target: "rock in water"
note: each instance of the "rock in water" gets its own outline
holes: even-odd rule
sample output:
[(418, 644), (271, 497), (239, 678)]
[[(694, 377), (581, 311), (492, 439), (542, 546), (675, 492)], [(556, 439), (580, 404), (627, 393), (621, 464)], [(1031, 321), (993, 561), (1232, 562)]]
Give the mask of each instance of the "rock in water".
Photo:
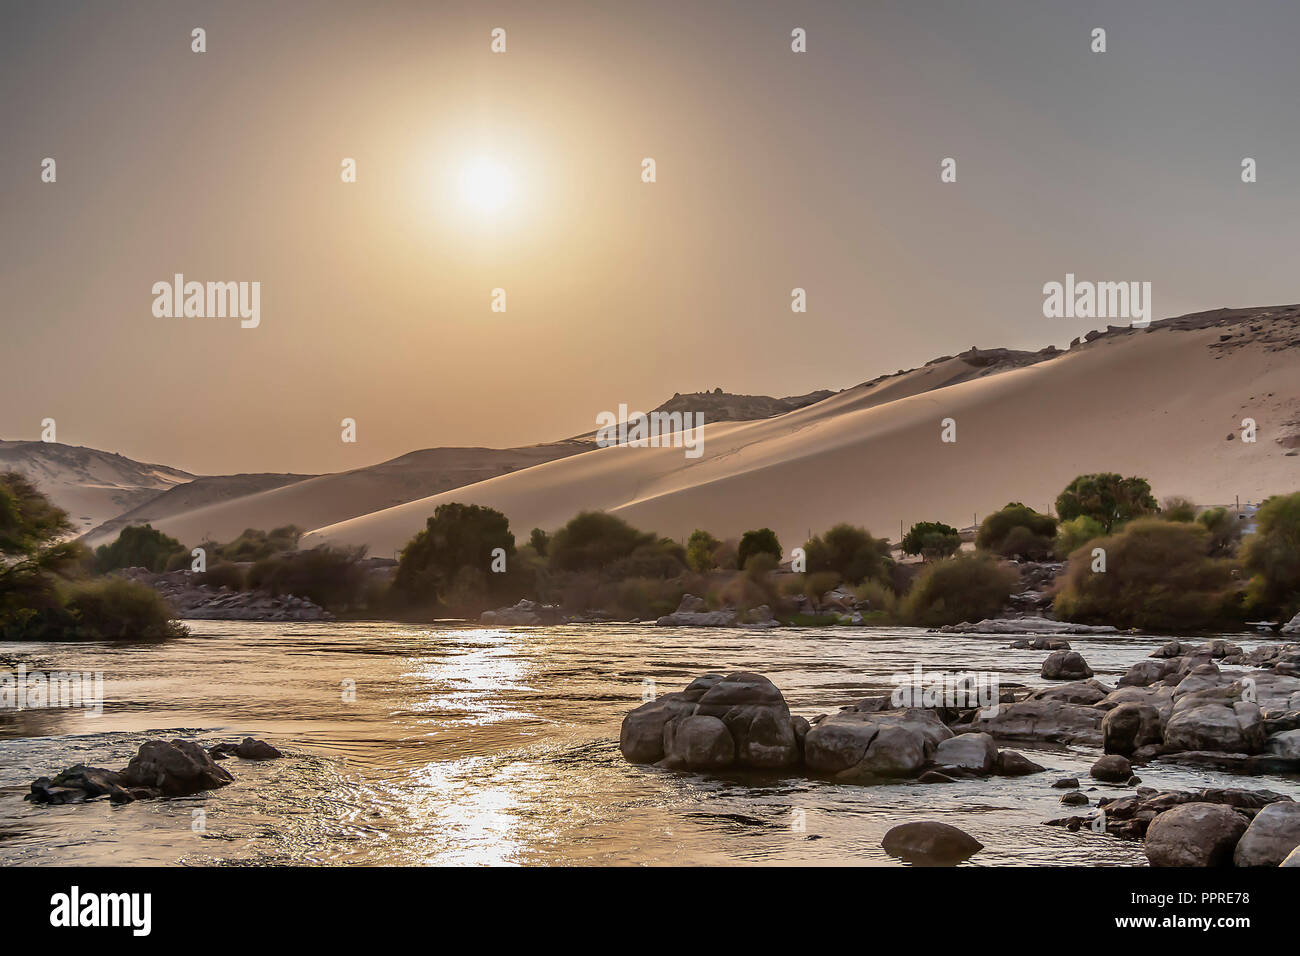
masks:
[(1235, 848), (1248, 826), (1247, 817), (1228, 806), (1206, 803), (1187, 803), (1158, 814), (1147, 828), (1144, 849), (1151, 865), (1162, 867), (1214, 867), (1231, 865)]
[(1104, 753), (1131, 757), (1135, 751), (1144, 746), (1161, 743), (1163, 739), (1163, 730), (1159, 711), (1150, 704), (1131, 701), (1119, 704), (1107, 713), (1101, 724)]
[(939, 743), (934, 756), (934, 762), (941, 767), (953, 767), (971, 771), (982, 776), (990, 774), (997, 761), (997, 747), (992, 737), (985, 733), (966, 733), (946, 739)]
[(730, 766), (735, 760), (735, 744), (725, 724), (716, 717), (696, 715), (669, 721), (664, 728), (664, 764), (671, 767), (710, 769)]
[(1002, 750), (998, 752), (995, 773), (1001, 776), (1022, 776), (1043, 772), (1046, 768), (1035, 763), (1016, 751), (1008, 750)]
[(210, 755), (197, 744), (190, 741), (174, 740), (169, 743), (161, 740), (155, 740), (144, 743), (121, 775), (125, 784), (157, 790), (163, 796), (185, 796), (227, 785), (233, 781), (231, 774), (213, 761)]
[(1123, 756), (1116, 754), (1110, 754), (1101, 758), (1095, 762), (1090, 771), (1091, 776), (1095, 779), (1108, 782), (1125, 782), (1133, 775), (1129, 760)]
[(1041, 670), (1041, 675), (1043, 679), (1076, 681), (1093, 677), (1094, 673), (1080, 654), (1074, 651), (1059, 650), (1050, 654), (1043, 664)]
[(1269, 804), (1258, 811), (1238, 843), (1234, 856), (1234, 864), (1239, 867), (1278, 866), (1300, 845), (1300, 803), (1283, 801)]
[(925, 865), (952, 865), (970, 858), (984, 846), (968, 834), (953, 826), (935, 821), (918, 821), (892, 827), (883, 837), (882, 846), (888, 854), (910, 862)]

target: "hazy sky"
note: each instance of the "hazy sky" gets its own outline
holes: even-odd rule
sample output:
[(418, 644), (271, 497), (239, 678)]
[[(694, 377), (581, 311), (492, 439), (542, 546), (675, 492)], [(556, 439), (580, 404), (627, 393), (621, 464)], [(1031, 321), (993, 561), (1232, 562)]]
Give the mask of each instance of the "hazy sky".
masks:
[[(1059, 345), (1104, 321), (1043, 318), (1043, 283), (1065, 278), (1151, 281), (1156, 318), (1209, 308), (1296, 302), (1300, 260), (1300, 3), (1279, 2), (930, 2), (421, 2), (5, 3), (0, 8), (0, 286), (5, 307), (0, 345), (0, 438), (39, 438), (41, 418), (56, 418), (59, 439), (203, 473), (338, 470), (437, 445), (516, 445), (590, 431), (600, 410), (653, 407), (676, 391), (713, 389), (780, 396), (846, 386), (970, 347)], [(181, 272), (187, 280), (261, 282), (261, 326), (242, 330), (237, 319), (154, 317), (152, 285)], [(461, 188), (466, 169), (506, 179), (506, 203), (495, 211)], [(808, 313), (791, 313), (791, 288), (807, 289)], [(340, 441), (342, 418), (357, 419), (358, 443)], [(358, 182), (340, 182), (342, 158), (357, 159)], [(940, 183), (942, 158), (956, 158), (957, 183)], [(807, 29), (807, 53), (790, 52), (792, 28)], [(1108, 52), (1090, 52), (1092, 28), (1106, 28)], [(1239, 164), (1255, 157), (1259, 182), (1243, 184)], [(492, 28), (507, 30), (507, 53), (490, 52)], [(191, 53), (192, 28), (206, 29), (207, 53)], [(656, 159), (657, 183), (641, 182), (642, 158)], [(57, 183), (41, 182), (43, 158), (57, 160)], [(492, 289), (506, 289), (507, 312), (490, 311)]]

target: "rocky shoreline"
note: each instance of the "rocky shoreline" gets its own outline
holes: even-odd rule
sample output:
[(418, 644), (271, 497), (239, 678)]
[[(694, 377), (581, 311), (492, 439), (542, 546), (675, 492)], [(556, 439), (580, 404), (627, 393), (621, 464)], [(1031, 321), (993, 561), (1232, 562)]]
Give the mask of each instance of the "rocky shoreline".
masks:
[(129, 568), (121, 572), (123, 577), (149, 585), (161, 595), (179, 618), (194, 620), (292, 621), (324, 621), (336, 619), (333, 614), (309, 600), (291, 595), (274, 595), (264, 590), (234, 590), (225, 586), (217, 588), (199, 583), (200, 574), (186, 570), (158, 573), (141, 568)]
[[(767, 677), (748, 672), (702, 674), (684, 689), (647, 702), (625, 716), (620, 733), (620, 750), (627, 761), (673, 770), (802, 772), (812, 778), (859, 785), (906, 780), (935, 786), (961, 779), (1041, 774), (1045, 769), (1003, 743), (1068, 745), (1100, 751), (1091, 773), (1093, 779), (1137, 788), (1132, 796), (1100, 799), (1094, 812), (1042, 822), (1148, 841), (1147, 854), (1154, 866), (1176, 859), (1200, 859), (1175, 865), (1278, 865), (1300, 846), (1300, 804), (1269, 790), (1158, 791), (1142, 787), (1134, 769), (1162, 761), (1247, 773), (1300, 774), (1300, 644), (1266, 644), (1249, 652), (1223, 639), (1197, 645), (1171, 641), (1134, 665), (1112, 686), (1096, 679), (1081, 656), (1058, 636), (1033, 646), (1053, 650), (1043, 663), (1044, 688), (1002, 687), (993, 701), (927, 700), (918, 685), (902, 700), (924, 706), (899, 706), (899, 694), (866, 698), (810, 720), (791, 714), (781, 693)], [(927, 845), (976, 850), (944, 830), (914, 830), (906, 841), (898, 833), (888, 842), (911, 848), (897, 856), (923, 861)], [(1074, 778), (1050, 784), (1071, 791), (1060, 799), (1067, 807), (1090, 804)], [(1219, 834), (1203, 843), (1214, 850), (1201, 856), (1171, 847), (1201, 846), (1188, 832), (1200, 826)], [(1189, 808), (1154, 827), (1163, 814), (1176, 808)]]

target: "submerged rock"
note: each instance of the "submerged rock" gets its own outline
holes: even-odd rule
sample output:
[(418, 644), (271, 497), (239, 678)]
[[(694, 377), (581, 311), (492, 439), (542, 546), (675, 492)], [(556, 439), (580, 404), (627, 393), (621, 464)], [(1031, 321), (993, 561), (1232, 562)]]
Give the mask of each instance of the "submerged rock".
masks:
[(967, 859), (984, 848), (982, 844), (964, 831), (950, 825), (935, 821), (917, 821), (896, 826), (887, 831), (882, 840), (882, 846), (888, 854), (907, 861), (927, 865), (951, 865)]

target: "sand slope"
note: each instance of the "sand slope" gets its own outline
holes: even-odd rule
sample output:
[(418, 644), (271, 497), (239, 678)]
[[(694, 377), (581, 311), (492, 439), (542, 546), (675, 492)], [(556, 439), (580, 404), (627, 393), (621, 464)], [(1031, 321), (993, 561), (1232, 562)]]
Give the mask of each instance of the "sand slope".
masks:
[[(1106, 470), (1148, 477), (1157, 496), (1184, 494), (1202, 503), (1227, 503), (1300, 489), (1300, 456), (1287, 456), (1300, 434), (1300, 307), (1207, 312), (1153, 324), (1146, 330), (1115, 329), (1061, 353), (1007, 353), (1005, 362), (955, 357), (844, 392), (774, 419), (706, 425), (704, 455), (692, 461), (674, 448), (602, 448), (314, 530), (303, 543), (367, 544), (378, 554), (391, 554), (419, 530), (437, 505), (451, 500), (489, 505), (505, 512), (518, 538), (535, 525), (552, 530), (583, 508), (614, 511), (641, 527), (680, 539), (699, 526), (726, 537), (763, 525), (774, 527), (787, 549), (836, 521), (851, 521), (898, 540), (900, 525), (930, 518), (962, 526), (1015, 499), (1043, 510), (1078, 473)], [(1241, 420), (1249, 415), (1259, 423), (1259, 441), (1253, 445), (1240, 441)], [(957, 422), (957, 442), (940, 442), (941, 420), (950, 417)]]
[(130, 510), (172, 488), (191, 481), (194, 475), (168, 466), (143, 463), (118, 455), (89, 448), (53, 442), (0, 440), (0, 470), (15, 470), (25, 475), (53, 502), (67, 511), (76, 532), (80, 534), (125, 511)]
[[(125, 524), (148, 522), (191, 547), (203, 540), (229, 541), (246, 528), (269, 529), (290, 524), (309, 529), (377, 511), (454, 488), (535, 465), (591, 446), (577, 442), (560, 442), (512, 449), (462, 448), (439, 448), (417, 451), (382, 463), (345, 472), (310, 477), (269, 475), (233, 476), (190, 488), (181, 488), (96, 529), (84, 539), (91, 547), (113, 539)], [(372, 552), (385, 557), (388, 553), (380, 550)]]

